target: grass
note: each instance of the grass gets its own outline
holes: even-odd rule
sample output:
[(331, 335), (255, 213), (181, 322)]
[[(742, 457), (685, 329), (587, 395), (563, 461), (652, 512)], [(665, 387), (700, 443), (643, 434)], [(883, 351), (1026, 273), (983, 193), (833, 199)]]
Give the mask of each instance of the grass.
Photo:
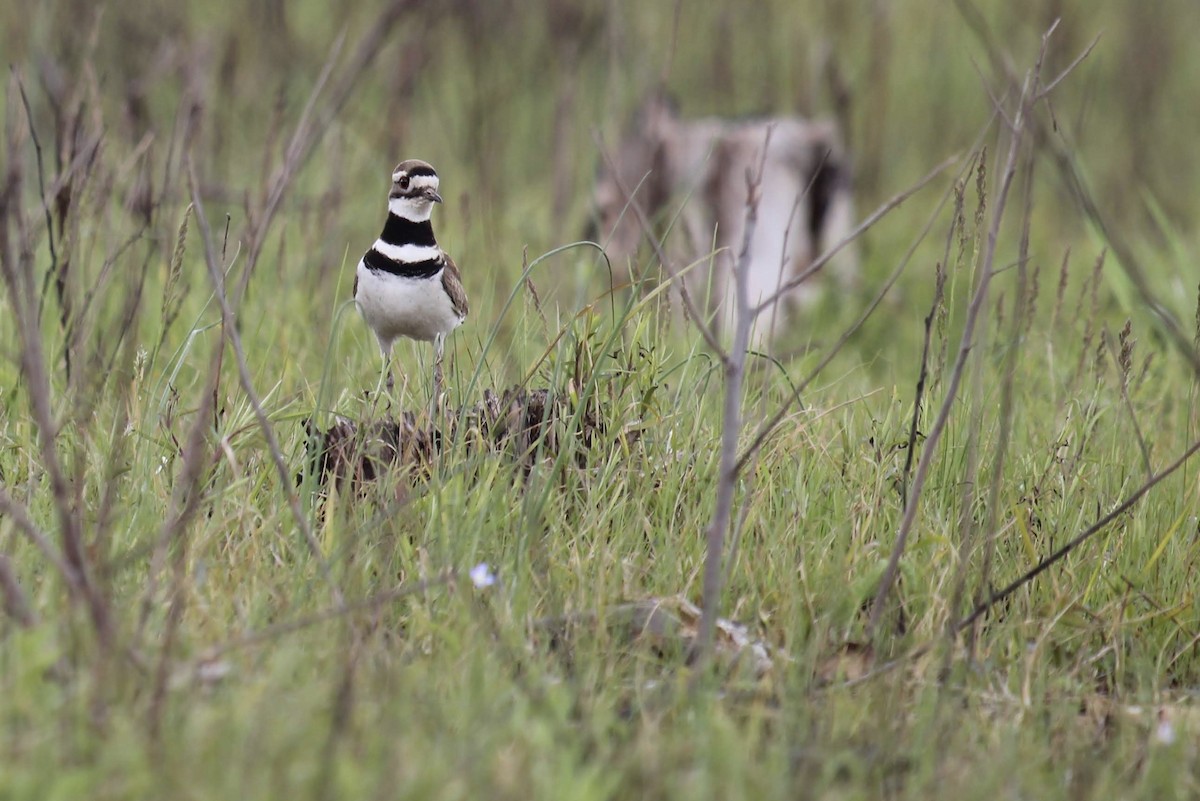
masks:
[[(987, 8), (985, 33), (970, 15), (922, 3), (796, 4), (658, 6), (553, 0), (535, 5), (465, 3), (347, 11), (341, 41), (315, 3), (203, 11), (52, 4), (25, 15), (0, 10), (0, 36), (10, 57), (0, 215), (5, 317), (0, 327), (0, 748), (3, 797), (826, 798), (1189, 797), (1195, 794), (1197, 466), (1188, 461), (1045, 571), (1034, 568), (1144, 488), (1195, 442), (1195, 370), (1173, 336), (1195, 337), (1191, 180), (1198, 169), (1178, 120), (1200, 65), (1184, 40), (1197, 11), (1182, 1), (1131, 14), (1118, 3), (1028, 3), (1027, 13)], [(703, 603), (706, 539), (721, 478), (723, 367), (693, 328), (609, 281), (596, 249), (579, 244), (598, 146), (664, 71), (688, 114), (827, 110), (822, 44), (852, 88), (846, 120), (863, 216), (955, 151), (957, 163), (866, 233), (863, 288), (812, 309), (780, 362), (749, 358), (720, 609), (770, 651), (769, 669), (719, 647), (711, 663), (688, 659), (695, 622), (680, 603)], [(602, 425), (589, 441), (567, 422), (533, 458), (451, 442), (424, 479), (398, 468), (362, 490), (316, 495), (303, 474), (307, 419), (368, 418), (379, 353), (348, 300), (352, 268), (380, 225), (387, 169), (410, 155), (431, 160), (444, 178), (437, 233), (464, 271), (472, 318), (448, 343), (450, 405), (476, 405), (487, 388), (552, 386)], [(1101, 32), (1101, 42), (1052, 94), (1053, 109), (1035, 108), (1006, 207), (999, 200), (1009, 133), (994, 122), (989, 91), (1012, 115), (1018, 93), (986, 46), (1024, 74), (1053, 15), (1061, 14), (1044, 73), (1055, 77)], [(932, 439), (974, 293), (990, 264), (995, 268), (940, 440)], [(425, 403), (431, 350), (401, 345), (405, 408)], [(891, 586), (877, 597), (909, 503), (919, 504)], [(1060, 179), (1068, 167), (1085, 176), (1101, 217), (1089, 215)], [(644, 633), (629, 618), (657, 601), (680, 619)], [(485, 561), (500, 580), (477, 589), (467, 571)], [(235, 315), (224, 325), (210, 262)], [(749, 452), (760, 426), (783, 408), (780, 424)], [(914, 499), (915, 469), (926, 453), (929, 471)], [(986, 236), (999, 213), (994, 261)], [(248, 369), (239, 377), (234, 332)]]

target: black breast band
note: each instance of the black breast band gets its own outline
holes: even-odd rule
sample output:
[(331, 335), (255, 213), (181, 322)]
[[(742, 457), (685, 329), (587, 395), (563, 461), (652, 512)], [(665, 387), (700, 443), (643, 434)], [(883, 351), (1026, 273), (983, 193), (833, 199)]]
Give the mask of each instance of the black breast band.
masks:
[(367, 267), (374, 272), (383, 272), (409, 278), (430, 278), (437, 274), (444, 266), (443, 258), (435, 258), (417, 262), (394, 261), (373, 248), (364, 255), (363, 259)]

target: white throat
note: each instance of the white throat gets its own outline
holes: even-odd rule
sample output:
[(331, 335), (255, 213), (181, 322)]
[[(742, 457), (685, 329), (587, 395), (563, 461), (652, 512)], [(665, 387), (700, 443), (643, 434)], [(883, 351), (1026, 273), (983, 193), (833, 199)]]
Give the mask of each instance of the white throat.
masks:
[(388, 202), (389, 212), (412, 222), (424, 222), (430, 219), (433, 205), (432, 201), (423, 198), (419, 199), (400, 197), (391, 197)]

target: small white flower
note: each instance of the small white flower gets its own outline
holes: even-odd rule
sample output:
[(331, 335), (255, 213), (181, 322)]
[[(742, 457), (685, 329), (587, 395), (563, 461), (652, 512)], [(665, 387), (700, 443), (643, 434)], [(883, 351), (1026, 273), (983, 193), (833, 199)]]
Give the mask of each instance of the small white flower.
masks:
[(490, 587), (496, 583), (497, 579), (496, 575), (492, 572), (488, 564), (485, 562), (478, 564), (469, 571), (469, 578), (476, 588), (482, 589)]
[(1176, 732), (1169, 715), (1167, 713), (1165, 709), (1159, 712), (1159, 718), (1155, 733), (1155, 736), (1158, 742), (1163, 745), (1170, 745), (1174, 743), (1176, 739)]

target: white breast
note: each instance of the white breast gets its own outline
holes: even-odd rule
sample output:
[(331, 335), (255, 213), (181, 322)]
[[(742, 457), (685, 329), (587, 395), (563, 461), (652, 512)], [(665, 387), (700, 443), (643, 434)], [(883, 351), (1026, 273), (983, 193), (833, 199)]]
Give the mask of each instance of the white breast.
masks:
[(383, 349), (388, 352), (394, 339), (402, 337), (431, 342), (438, 336), (447, 334), (463, 323), (442, 286), (442, 270), (428, 278), (411, 278), (370, 270), (361, 259), (357, 267), (357, 288), (355, 300), (365, 320), (375, 333)]

